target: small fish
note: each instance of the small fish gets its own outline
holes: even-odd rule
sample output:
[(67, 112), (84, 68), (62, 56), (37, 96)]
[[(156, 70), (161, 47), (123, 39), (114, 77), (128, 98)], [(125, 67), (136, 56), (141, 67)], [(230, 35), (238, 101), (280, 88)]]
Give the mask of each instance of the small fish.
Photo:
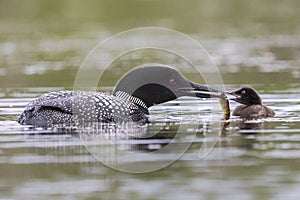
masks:
[(219, 97), (219, 102), (221, 106), (224, 113), (224, 119), (227, 120), (230, 118), (230, 111), (229, 102), (225, 94), (226, 93), (222, 93)]

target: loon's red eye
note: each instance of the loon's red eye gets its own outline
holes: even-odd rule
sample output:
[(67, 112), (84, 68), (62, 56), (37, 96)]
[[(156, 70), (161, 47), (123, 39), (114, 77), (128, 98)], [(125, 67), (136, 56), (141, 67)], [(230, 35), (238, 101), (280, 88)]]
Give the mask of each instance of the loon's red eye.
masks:
[(176, 80), (174, 79), (170, 79), (169, 81), (170, 85), (175, 85), (176, 84)]

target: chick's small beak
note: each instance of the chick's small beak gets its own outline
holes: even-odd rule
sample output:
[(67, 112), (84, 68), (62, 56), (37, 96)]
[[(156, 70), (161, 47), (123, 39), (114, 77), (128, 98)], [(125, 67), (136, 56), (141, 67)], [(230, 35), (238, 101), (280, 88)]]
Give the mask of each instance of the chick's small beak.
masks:
[(227, 99), (231, 100), (235, 100), (235, 101), (239, 99), (239, 98), (242, 97), (234, 92), (225, 92), (225, 94), (227, 98)]

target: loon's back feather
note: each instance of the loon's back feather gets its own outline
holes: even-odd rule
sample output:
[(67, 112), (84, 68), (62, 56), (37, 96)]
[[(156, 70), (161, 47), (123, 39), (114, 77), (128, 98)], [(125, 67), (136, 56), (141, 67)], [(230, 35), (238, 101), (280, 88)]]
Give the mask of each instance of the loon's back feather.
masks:
[(53, 124), (73, 123), (80, 122), (108, 122), (131, 121), (146, 121), (146, 116), (139, 110), (138, 106), (133, 103), (118, 97), (99, 92), (64, 91), (52, 92), (44, 95), (30, 102), (21, 116), (18, 121), (22, 124), (26, 124), (44, 126), (49, 126)]
[(45, 94), (34, 100), (28, 103), (27, 107), (36, 107), (34, 106), (49, 107), (58, 108), (67, 113), (72, 113), (72, 107), (73, 97), (76, 92), (70, 91), (65, 91), (61, 92), (53, 92), (46, 94)]

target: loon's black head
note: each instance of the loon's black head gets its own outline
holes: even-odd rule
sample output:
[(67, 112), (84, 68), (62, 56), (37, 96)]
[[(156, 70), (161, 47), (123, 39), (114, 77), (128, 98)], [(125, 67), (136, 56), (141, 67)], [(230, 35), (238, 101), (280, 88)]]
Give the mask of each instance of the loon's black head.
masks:
[(246, 87), (244, 87), (236, 91), (229, 93), (230, 94), (236, 97), (231, 100), (233, 100), (242, 104), (247, 105), (261, 105), (262, 103), (262, 101), (260, 97), (256, 91), (252, 88)]
[(208, 86), (195, 83), (192, 82), (183, 77), (178, 71), (173, 68), (164, 66), (148, 66), (144, 67), (138, 68), (131, 71), (121, 78), (116, 87), (114, 91), (114, 95), (122, 97), (128, 94), (137, 101), (141, 100), (144, 104), (146, 108), (161, 103), (175, 99), (181, 96), (191, 96), (203, 98), (218, 97), (221, 93), (221, 91), (214, 89), (208, 87)]

